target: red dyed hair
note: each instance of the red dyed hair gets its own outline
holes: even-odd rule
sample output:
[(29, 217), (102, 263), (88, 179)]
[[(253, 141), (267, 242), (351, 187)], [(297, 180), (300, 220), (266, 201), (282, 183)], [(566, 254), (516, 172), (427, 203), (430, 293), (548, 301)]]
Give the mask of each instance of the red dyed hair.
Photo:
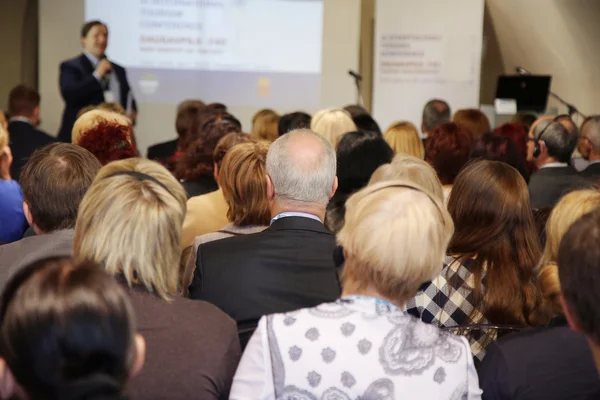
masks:
[(505, 137), (509, 139), (516, 145), (520, 152), (525, 157), (527, 157), (527, 149), (528, 133), (525, 129), (523, 125), (519, 123), (507, 123), (498, 127), (493, 131), (493, 135)]
[(443, 185), (451, 185), (462, 168), (469, 161), (472, 144), (472, 137), (470, 131), (465, 127), (452, 122), (447, 122), (436, 127), (429, 135), (426, 141), (425, 157), (426, 161), (432, 165)]
[(135, 157), (139, 157), (138, 151), (130, 142), (132, 134), (130, 126), (126, 126), (113, 121), (101, 120), (94, 126), (81, 134), (77, 144), (92, 153), (99, 161), (103, 166), (113, 161)]

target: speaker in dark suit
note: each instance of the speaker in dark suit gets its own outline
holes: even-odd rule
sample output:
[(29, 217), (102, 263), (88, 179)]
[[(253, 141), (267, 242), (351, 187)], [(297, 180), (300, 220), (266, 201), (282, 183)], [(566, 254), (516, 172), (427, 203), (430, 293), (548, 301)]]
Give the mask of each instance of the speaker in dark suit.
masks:
[(10, 169), (11, 179), (19, 180), (21, 170), (30, 156), (38, 149), (55, 142), (55, 138), (38, 129), (40, 109), (40, 96), (37, 91), (24, 85), (18, 85), (10, 91), (8, 100), (9, 104), (9, 113), (11, 117), (9, 120), (8, 129), (10, 140), (10, 147), (13, 158), (13, 162)]
[(95, 105), (105, 102), (121, 104), (124, 108), (133, 114), (133, 120), (137, 107), (127, 77), (125, 69), (117, 64), (110, 62), (106, 57), (105, 52), (108, 40), (108, 30), (105, 24), (99, 21), (89, 21), (82, 27), (81, 38), (83, 53), (77, 57), (64, 61), (60, 66), (60, 89), (65, 104), (60, 131), (58, 137), (60, 141), (71, 142), (71, 131), (80, 110), (91, 105)]

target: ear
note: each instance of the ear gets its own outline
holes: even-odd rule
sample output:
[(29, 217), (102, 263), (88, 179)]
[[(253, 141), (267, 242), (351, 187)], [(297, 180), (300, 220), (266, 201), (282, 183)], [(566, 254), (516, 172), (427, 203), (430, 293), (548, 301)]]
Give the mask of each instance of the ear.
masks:
[(424, 121), (422, 121), (421, 126), (421, 133), (422, 131), (423, 135), (428, 136), (426, 132), (425, 131), (425, 125)]
[(4, 399), (8, 399), (13, 397), (16, 393), (16, 381), (12, 373), (8, 367), (4, 359), (0, 357), (0, 398)]
[(329, 197), (330, 200), (334, 195), (337, 190), (338, 186), (338, 177), (336, 176), (334, 180), (330, 196)]
[(36, 119), (39, 118), (40, 112), (40, 107), (38, 106), (36, 106), (33, 111), (33, 115)]
[(139, 374), (145, 362), (146, 346), (145, 339), (139, 334), (135, 334), (135, 354), (133, 362), (128, 375), (129, 379), (132, 379)]
[(23, 205), (22, 205), (24, 213), (25, 216), (27, 221), (30, 226), (33, 226), (33, 220), (32, 216), (31, 211), (27, 203), (28, 202), (23, 201)]
[(575, 331), (580, 333), (584, 331), (580, 323), (572, 312), (568, 303), (561, 294), (560, 297), (560, 301), (565, 317), (567, 320), (571, 329)]
[(271, 179), (269, 175), (267, 173), (266, 177), (267, 185), (267, 197), (268, 201), (273, 201), (275, 196), (275, 193), (274, 186)]
[(217, 164), (218, 163), (213, 163), (213, 176), (216, 182), (218, 183), (219, 181), (218, 177), (219, 175), (219, 168)]
[(540, 149), (540, 154), (548, 153), (547, 152), (547, 148), (545, 142), (542, 140), (538, 140), (538, 144)]

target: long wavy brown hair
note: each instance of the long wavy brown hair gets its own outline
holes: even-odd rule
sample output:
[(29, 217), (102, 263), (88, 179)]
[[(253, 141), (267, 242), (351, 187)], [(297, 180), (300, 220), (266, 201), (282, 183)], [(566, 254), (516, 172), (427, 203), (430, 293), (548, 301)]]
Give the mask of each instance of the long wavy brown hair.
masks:
[[(537, 235), (530, 203), (527, 185), (519, 172), (507, 164), (495, 161), (478, 160), (468, 164), (457, 176), (448, 203), (448, 209), (455, 224), (455, 233), (449, 245), (448, 253), (454, 256), (463, 264), (469, 259), (475, 260), (469, 267), (475, 278), (474, 297), (474, 311), (471, 316), (474, 323), (479, 323), (475, 315), (483, 316), (491, 323), (501, 324), (534, 325), (542, 318), (536, 315), (540, 295), (535, 271), (541, 255), (540, 244)], [(484, 272), (484, 289), (481, 283)], [(455, 275), (448, 279), (458, 279)]]

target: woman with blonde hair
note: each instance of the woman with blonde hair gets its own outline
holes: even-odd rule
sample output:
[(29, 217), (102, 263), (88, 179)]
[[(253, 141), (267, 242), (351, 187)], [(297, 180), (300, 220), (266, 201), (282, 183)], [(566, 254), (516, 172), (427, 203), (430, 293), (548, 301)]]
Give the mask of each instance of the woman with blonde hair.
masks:
[(279, 134), (278, 127), (280, 116), (274, 111), (270, 109), (264, 109), (259, 111), (253, 116), (252, 123), (251, 135), (258, 140), (264, 140), (272, 142), (278, 138)]
[(384, 133), (384, 138), (393, 150), (395, 154), (407, 154), (422, 159), (424, 158), (424, 148), (422, 140), (419, 137), (416, 126), (410, 122), (406, 121), (402, 121), (391, 124)]
[(7, 130), (0, 124), (0, 245), (16, 241), (22, 238), (27, 225), (23, 209), (23, 196), (21, 188), (19, 184), (11, 178), (10, 169), (13, 159), (9, 144), (9, 139)]
[(240, 353), (235, 323), (221, 311), (207, 303), (189, 300), (178, 296), (182, 225), (186, 210), (186, 193), (169, 171), (156, 162), (142, 159), (129, 159), (110, 163), (101, 169), (81, 202), (74, 237), (74, 256), (77, 262), (87, 260), (100, 264), (127, 289), (137, 316), (140, 331), (144, 332), (148, 347), (147, 363), (140, 375), (131, 385), (131, 395), (136, 398), (202, 398), (213, 399), (226, 398)]
[(453, 231), (453, 223), (442, 202), (426, 190), (408, 181), (388, 181), (366, 187), (350, 197), (347, 203), (346, 222), (337, 238), (345, 253), (342, 297), (335, 302), (281, 314), (272, 314), (262, 318), (245, 351), (235, 376), (230, 399), (276, 399), (291, 398), (314, 399), (399, 399), (403, 398), (434, 399), (444, 398), (480, 399), (481, 394), (467, 339), (444, 332), (405, 313), (404, 306), (416, 293), (422, 283), (435, 277), (439, 272), (446, 248)]
[(323, 109), (312, 117), (310, 129), (314, 132), (324, 137), (337, 149), (339, 142), (344, 134), (358, 130), (350, 115), (347, 111), (340, 109)]

